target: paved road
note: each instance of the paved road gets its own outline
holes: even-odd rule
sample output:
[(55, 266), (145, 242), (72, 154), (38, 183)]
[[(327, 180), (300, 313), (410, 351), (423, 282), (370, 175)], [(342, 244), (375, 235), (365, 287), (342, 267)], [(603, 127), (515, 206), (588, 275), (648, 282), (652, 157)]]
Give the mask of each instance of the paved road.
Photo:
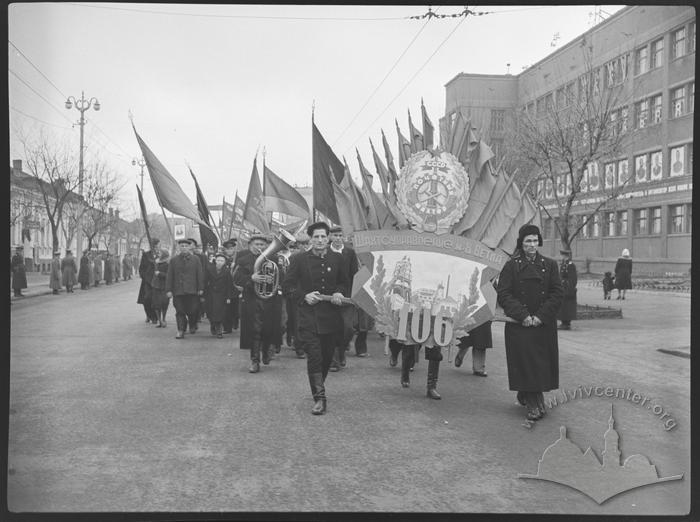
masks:
[[(219, 340), (209, 336), (206, 329), (181, 341), (174, 340), (174, 315), (165, 331), (144, 323), (144, 313), (135, 302), (139, 279), (68, 295), (40, 296), (13, 302), (11, 322), (11, 374), (8, 499), (12, 511), (353, 511), (679, 514), (689, 506), (689, 359), (658, 352), (658, 347), (689, 350), (690, 298), (682, 296), (630, 292), (626, 301), (602, 302), (599, 289), (580, 289), (580, 302), (623, 307), (624, 319), (576, 321), (575, 330), (560, 333), (561, 388), (571, 391), (596, 385), (630, 388), (669, 412), (663, 421), (652, 410), (627, 400), (584, 396), (553, 407), (545, 419), (529, 427), (508, 388), (502, 325), (493, 326), (495, 347), (487, 354), (488, 379), (471, 375), (469, 356), (460, 370), (444, 360), (438, 385), (443, 401), (425, 399), (426, 361), (418, 362), (409, 390), (399, 387), (399, 368), (389, 368), (380, 337), (370, 334), (370, 358), (348, 357), (348, 368), (328, 378), (329, 411), (326, 416), (314, 417), (304, 364), (287, 348), (257, 376), (247, 373), (248, 352), (238, 349), (238, 334)], [(550, 482), (517, 478), (519, 473), (535, 473), (544, 449), (558, 439), (560, 426), (566, 426), (568, 438), (584, 450), (590, 445), (600, 460), (612, 403), (623, 458), (638, 453), (648, 457), (662, 476), (685, 473), (687, 478), (625, 492), (600, 505), (574, 489)], [(678, 424), (672, 430), (663, 429), (669, 418)]]

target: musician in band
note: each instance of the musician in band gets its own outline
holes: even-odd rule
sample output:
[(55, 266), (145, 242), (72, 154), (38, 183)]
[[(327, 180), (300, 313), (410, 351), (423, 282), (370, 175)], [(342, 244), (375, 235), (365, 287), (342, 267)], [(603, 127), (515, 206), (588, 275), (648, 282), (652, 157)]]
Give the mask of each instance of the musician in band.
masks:
[(234, 277), (234, 284), (242, 289), (241, 293), (240, 322), (241, 327), (240, 342), (240, 348), (250, 350), (251, 364), (249, 368), (249, 373), (259, 373), (262, 354), (262, 364), (267, 365), (271, 360), (269, 347), (271, 343), (271, 334), (274, 328), (275, 320), (278, 325), (281, 319), (273, 313), (273, 305), (270, 301), (259, 297), (256, 292), (256, 285), (268, 285), (273, 283), (270, 276), (255, 272), (255, 263), (258, 257), (265, 249), (269, 243), (268, 237), (260, 234), (253, 234), (248, 243), (248, 249), (238, 253), (235, 261), (236, 267)]
[[(232, 291), (231, 303), (227, 304), (224, 311), (223, 325), (223, 334), (231, 334), (233, 329), (238, 329), (239, 311), (239, 293), (235, 285)], [(230, 238), (222, 244), (226, 258), (226, 262), (225, 267), (233, 276), (235, 268), (235, 248), (237, 243), (236, 239)]]
[[(336, 345), (330, 368), (330, 371), (335, 372), (346, 366), (346, 351), (354, 334), (354, 322), (356, 314), (356, 310), (354, 306), (343, 306), (340, 311), (343, 321), (343, 328), (341, 333), (336, 340)], [(343, 260), (343, 269), (346, 274), (346, 278), (351, 282), (359, 267), (355, 250), (345, 244), (343, 229), (339, 226), (335, 226), (330, 229), (330, 250), (341, 255)], [(351, 288), (352, 284), (350, 283), (345, 293), (345, 297), (350, 297)]]
[[(298, 336), (307, 354), (307, 369), (310, 386), (314, 401), (312, 414), (319, 415), (326, 413), (325, 380), (330, 367), (337, 338), (343, 331), (343, 324), (340, 308), (344, 294), (349, 291), (349, 283), (341, 255), (328, 249), (329, 226), (321, 221), (307, 227), (307, 233), (310, 237), (311, 249), (292, 255), (283, 287), (286, 295), (292, 295), (298, 306)], [(321, 296), (332, 296), (325, 299)]]

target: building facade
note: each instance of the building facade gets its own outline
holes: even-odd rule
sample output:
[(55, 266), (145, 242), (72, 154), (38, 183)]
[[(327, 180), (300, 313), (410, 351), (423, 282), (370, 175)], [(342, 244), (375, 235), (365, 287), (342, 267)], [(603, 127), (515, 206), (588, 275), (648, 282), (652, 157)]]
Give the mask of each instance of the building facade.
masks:
[[(635, 262), (635, 274), (688, 274), (691, 261), (694, 88), (696, 26), (694, 8), (687, 6), (647, 6), (626, 7), (517, 75), (486, 75), (461, 73), (446, 84), (446, 113), (441, 122), (441, 129), (459, 112), (469, 118), (500, 159), (507, 150), (506, 130), (515, 125), (520, 110), (537, 119), (547, 111), (565, 108), (566, 100), (579, 94), (590, 71), (593, 91), (617, 88), (625, 93), (624, 102), (613, 111), (623, 132), (629, 133), (622, 153), (587, 166), (586, 193), (579, 198), (579, 212), (606, 199), (604, 190), (615, 185), (622, 187), (620, 196), (606, 203), (593, 217), (572, 244), (574, 260), (581, 269), (598, 274), (611, 269), (624, 248), (628, 248)], [(543, 214), (544, 254), (558, 256), (559, 241), (555, 224)], [(542, 183), (538, 191), (539, 201), (556, 220), (557, 206), (553, 201), (554, 190), (566, 191), (566, 184), (555, 187)]]

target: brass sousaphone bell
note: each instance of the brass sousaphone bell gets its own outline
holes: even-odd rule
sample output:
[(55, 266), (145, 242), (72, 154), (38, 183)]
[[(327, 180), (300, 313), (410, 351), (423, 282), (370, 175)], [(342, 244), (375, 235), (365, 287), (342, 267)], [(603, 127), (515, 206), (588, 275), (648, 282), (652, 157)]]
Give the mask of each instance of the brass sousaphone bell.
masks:
[(260, 253), (255, 262), (253, 272), (256, 274), (269, 276), (270, 282), (254, 283), (254, 290), (257, 296), (262, 299), (268, 299), (275, 295), (278, 289), (280, 282), (280, 273), (277, 264), (272, 260), (278, 252), (287, 249), (290, 244), (296, 241), (295, 237), (291, 233), (281, 228), (279, 235), (274, 237), (271, 243), (264, 251)]

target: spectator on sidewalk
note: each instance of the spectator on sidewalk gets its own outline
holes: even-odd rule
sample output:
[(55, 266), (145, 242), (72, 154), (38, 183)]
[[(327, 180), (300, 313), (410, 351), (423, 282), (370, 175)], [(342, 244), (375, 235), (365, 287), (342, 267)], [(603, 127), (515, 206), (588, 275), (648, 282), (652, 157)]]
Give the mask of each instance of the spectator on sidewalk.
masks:
[(12, 287), (14, 292), (14, 296), (17, 297), (23, 296), (22, 290), (27, 288), (26, 270), (22, 245), (15, 248), (15, 253), (11, 259), (12, 281)]
[(113, 258), (110, 252), (107, 252), (104, 261), (104, 277), (106, 285), (111, 285), (113, 281), (114, 275), (114, 265)]
[(116, 256), (113, 256), (114, 266), (114, 272), (115, 282), (119, 282), (119, 281), (121, 277), (121, 268), (122, 264), (120, 259), (118, 255), (114, 255)]
[(103, 271), (102, 266), (102, 254), (96, 253), (94, 260), (94, 286), (99, 286), (102, 279), (102, 275)]
[(61, 269), (63, 276), (63, 284), (66, 288), (67, 293), (73, 293), (73, 286), (76, 284), (78, 271), (77, 264), (71, 250), (66, 250), (66, 255), (61, 262)]
[(90, 279), (89, 275), (90, 267), (90, 261), (87, 250), (85, 250), (80, 260), (80, 264), (78, 276), (78, 281), (81, 286), (81, 290), (89, 289), (90, 284)]
[(611, 296), (611, 293), (614, 288), (614, 279), (611, 272), (607, 271), (609, 272), (605, 272), (604, 277), (602, 283), (604, 294), (604, 300), (610, 300)]
[(88, 268), (89, 288), (95, 286), (95, 253), (91, 251), (88, 254), (89, 263)]
[(60, 257), (60, 251), (55, 251), (51, 263), (50, 278), (49, 285), (52, 290), (53, 295), (58, 295), (62, 287), (62, 280), (63, 276), (62, 269), (62, 263)]
[(632, 270), (632, 260), (630, 256), (629, 250), (625, 248), (622, 252), (621, 256), (617, 261), (615, 267), (615, 286), (618, 291), (617, 299), (625, 299), (625, 291), (632, 288), (631, 276)]
[(558, 314), (558, 319), (562, 322), (558, 329), (567, 330), (571, 330), (571, 321), (576, 319), (577, 306), (577, 302), (576, 298), (577, 294), (577, 274), (576, 267), (571, 258), (571, 250), (567, 249), (563, 249), (559, 251), (561, 255), (560, 272), (560, 276), (564, 293), (563, 301)]

